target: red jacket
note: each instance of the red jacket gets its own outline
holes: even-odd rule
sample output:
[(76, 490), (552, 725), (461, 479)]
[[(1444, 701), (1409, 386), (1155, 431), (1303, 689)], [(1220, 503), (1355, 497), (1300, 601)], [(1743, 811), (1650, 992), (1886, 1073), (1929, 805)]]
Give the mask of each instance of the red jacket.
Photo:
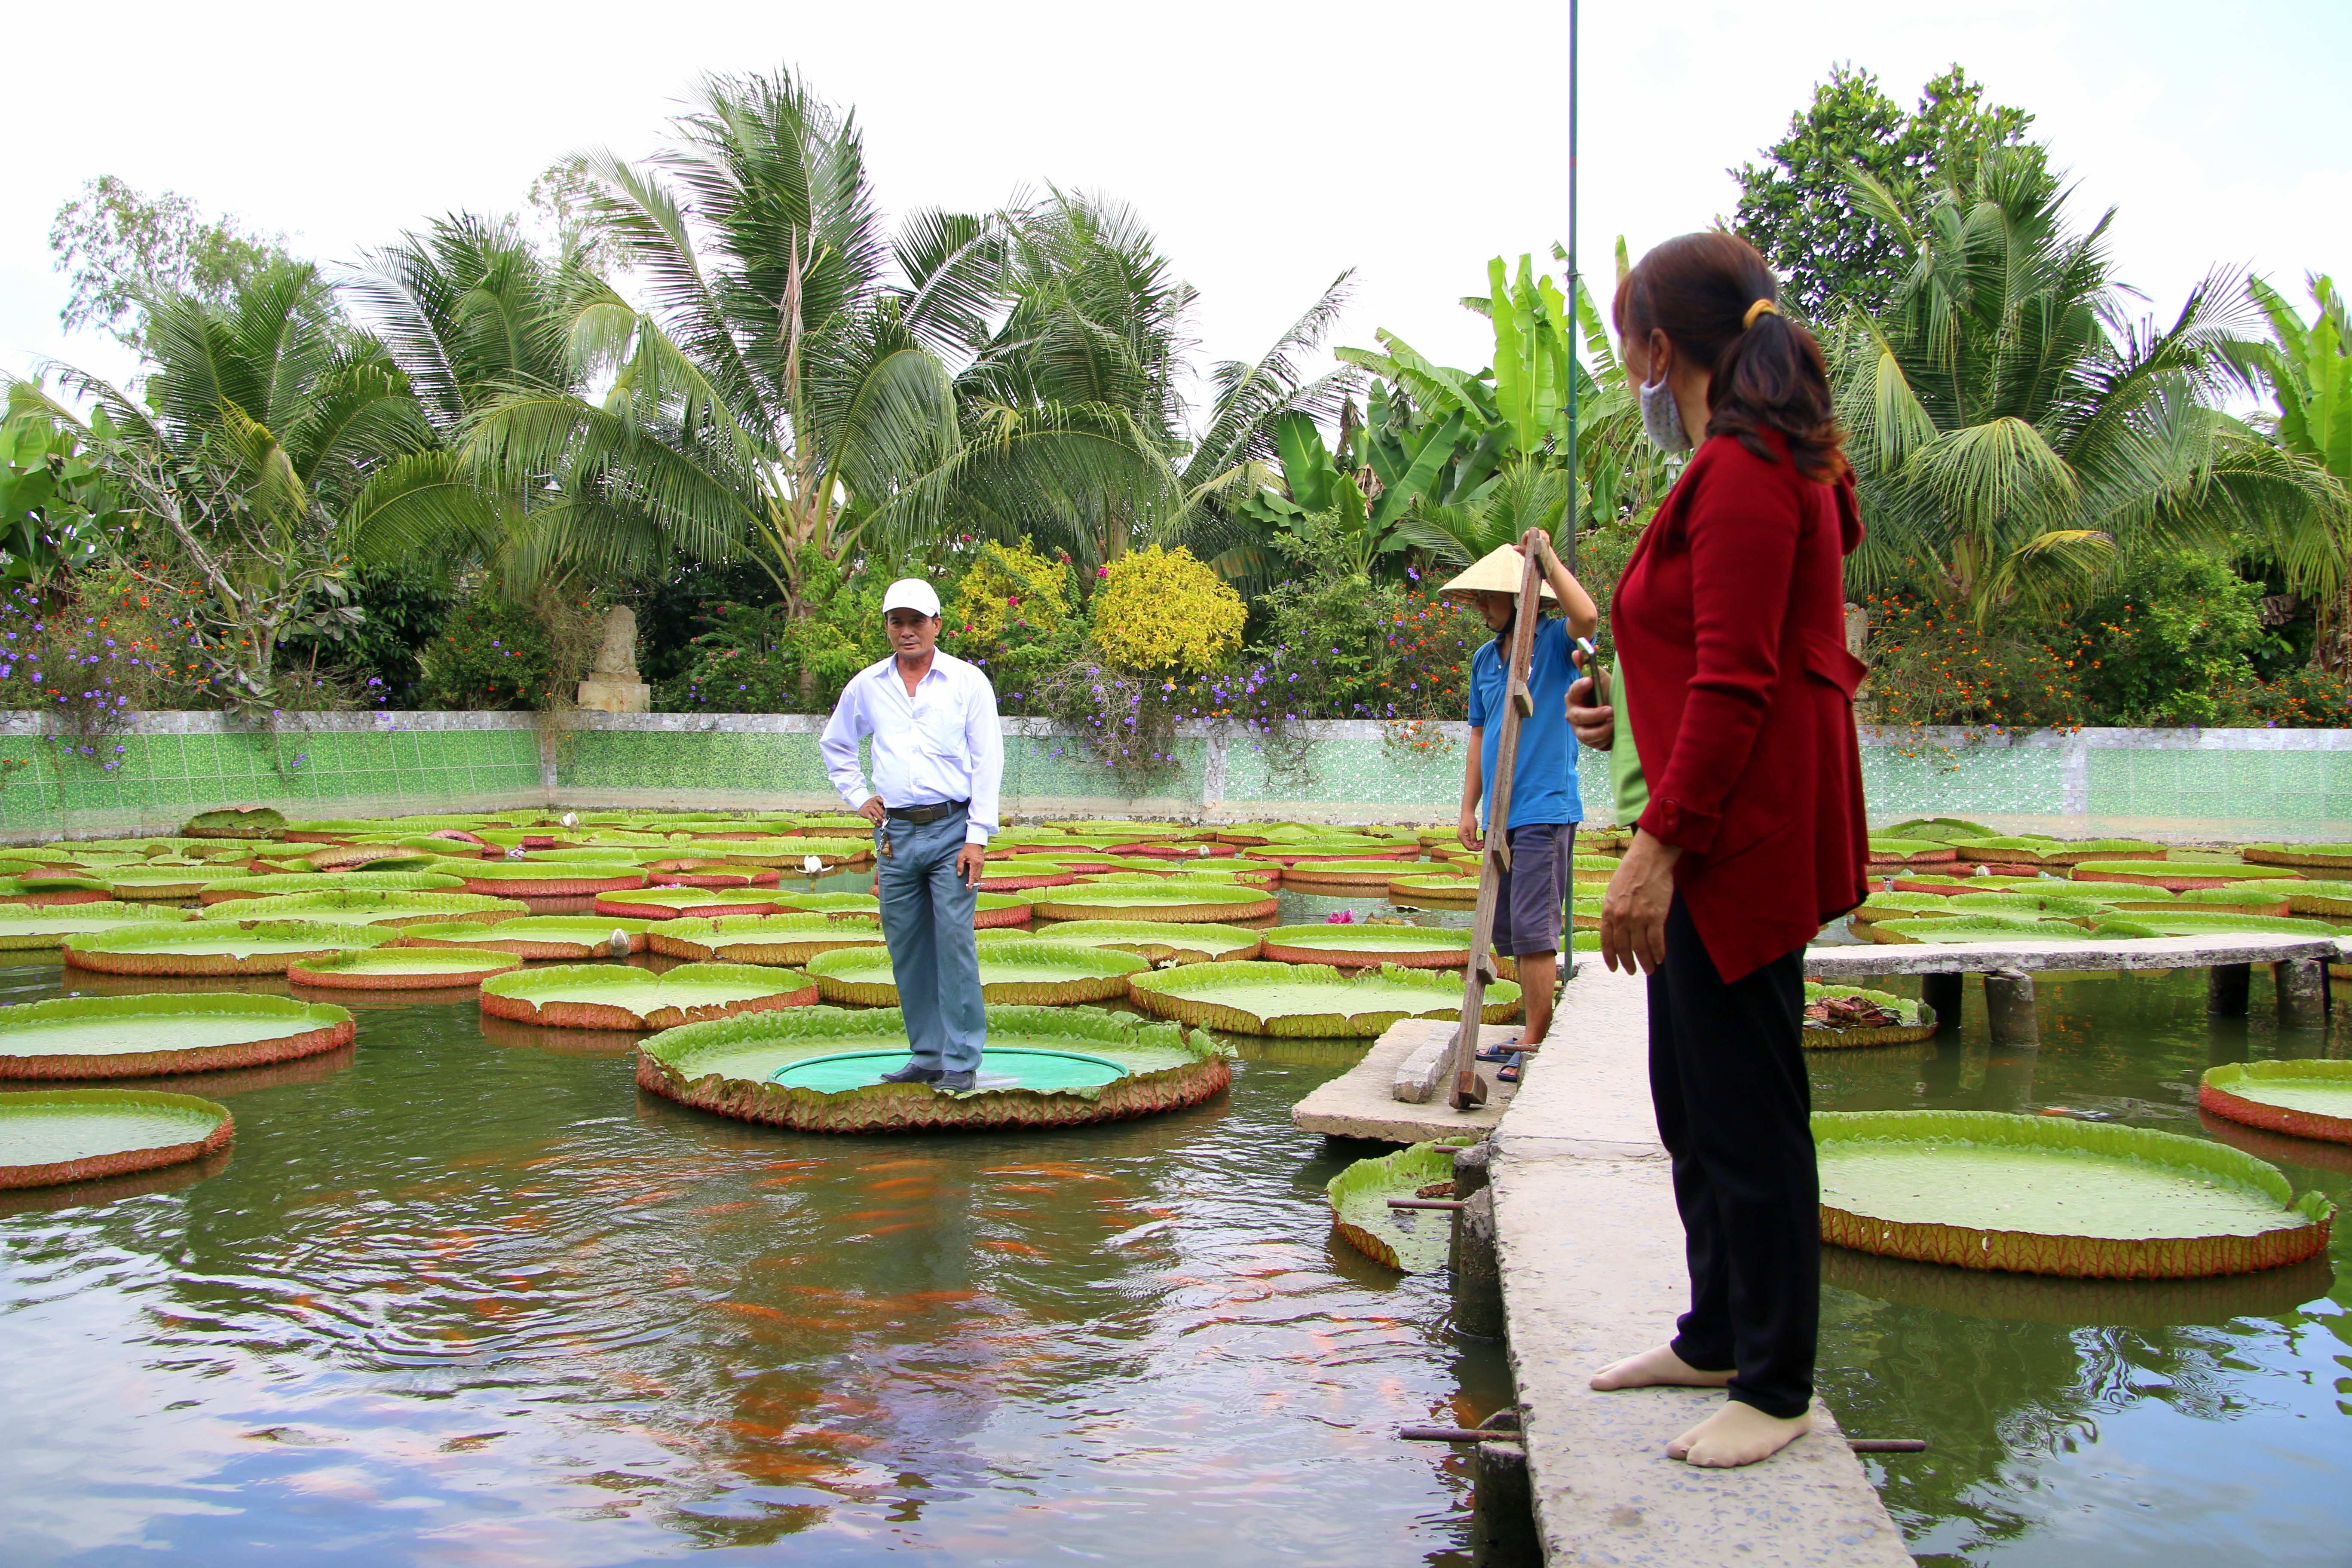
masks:
[(1864, 533), (1850, 479), (1833, 485), (1803, 479), (1775, 436), (1776, 462), (1759, 458), (1730, 437), (1715, 437), (1702, 446), (1640, 540), (1615, 593), (1612, 626), (1650, 801), (1637, 826), (1685, 851), (1675, 868), (1677, 888), (1720, 974), (1730, 982), (1807, 943), (1823, 923), (1852, 910), (1867, 896), (1866, 823), (1852, 696), (1865, 668), (1844, 647), (1843, 561)]

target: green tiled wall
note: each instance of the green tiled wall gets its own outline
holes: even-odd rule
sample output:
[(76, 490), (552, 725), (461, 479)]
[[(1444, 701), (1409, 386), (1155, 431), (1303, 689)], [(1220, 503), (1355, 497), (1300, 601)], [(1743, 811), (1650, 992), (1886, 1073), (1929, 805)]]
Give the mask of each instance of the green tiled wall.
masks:
[(2063, 796), (2064, 753), (2055, 746), (1947, 746), (1930, 743), (1865, 746), (1862, 753), (1865, 799), (1874, 820), (1891, 820), (1912, 816), (2043, 814), (2058, 810)]
[(2307, 751), (2218, 751), (2100, 747), (2087, 751), (2088, 805), (2092, 815), (2142, 817), (2186, 817), (2226, 821), (2252, 818), (2320, 827), (2329, 824), (2352, 826), (2352, 752)]

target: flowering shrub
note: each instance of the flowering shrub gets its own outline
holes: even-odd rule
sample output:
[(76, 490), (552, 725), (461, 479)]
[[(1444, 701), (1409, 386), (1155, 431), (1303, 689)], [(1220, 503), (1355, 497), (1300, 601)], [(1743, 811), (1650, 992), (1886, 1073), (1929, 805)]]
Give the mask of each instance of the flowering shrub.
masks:
[(780, 606), (724, 602), (715, 605), (712, 628), (689, 639), (686, 668), (656, 687), (656, 706), (666, 711), (767, 712), (829, 710), (850, 678), (883, 655), (877, 631), (862, 644), (828, 618), (790, 619)]
[(982, 658), (1003, 646), (1054, 636), (1070, 616), (1070, 569), (1066, 552), (1049, 559), (1024, 544), (1009, 547), (992, 541), (982, 543), (978, 559), (964, 575), (947, 608), (943, 634), (955, 639), (961, 658)]
[(2342, 676), (2307, 668), (2287, 670), (2273, 680), (2249, 679), (2216, 693), (2213, 722), (2229, 727), (2352, 728), (2352, 682)]
[(452, 609), (437, 635), (419, 653), (419, 692), (429, 707), (467, 710), (507, 710), (545, 708), (555, 700), (553, 648), (547, 628), (535, 612), (485, 595), (470, 598)]
[(200, 634), (165, 596), (124, 576), (91, 574), (51, 579), (44, 587), (18, 586), (0, 598), (0, 707), (49, 714), (55, 743), (104, 771), (115, 771), (124, 752), (111, 738), (142, 708), (186, 706), (202, 700), (209, 679)]
[(2003, 728), (2075, 727), (2083, 723), (2082, 678), (2092, 662), (2083, 633), (1979, 628), (1965, 616), (1939, 602), (1896, 595), (1866, 600), (1873, 622), (1868, 700), (1877, 721), (1900, 725), (1954, 725)]
[(1124, 555), (1104, 567), (1093, 607), (1093, 643), (1112, 665), (1139, 672), (1203, 673), (1217, 667), (1238, 652), (1247, 611), (1241, 596), (1182, 547), (1168, 552), (1157, 545)]

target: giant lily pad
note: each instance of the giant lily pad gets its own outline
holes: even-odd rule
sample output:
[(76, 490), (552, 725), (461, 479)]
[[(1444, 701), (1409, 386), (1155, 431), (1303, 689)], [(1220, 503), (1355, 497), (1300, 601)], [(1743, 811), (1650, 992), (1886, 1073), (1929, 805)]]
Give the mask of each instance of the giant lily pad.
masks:
[(481, 1009), (490, 1016), (551, 1026), (605, 1029), (657, 1029), (738, 1014), (807, 1005), (818, 1000), (817, 986), (806, 976), (791, 969), (709, 963), (683, 964), (658, 976), (635, 966), (604, 964), (562, 965), (496, 976), (481, 984)]
[(2289, 911), (2298, 915), (2337, 917), (2352, 917), (2352, 881), (2326, 880), (2308, 880), (2288, 884), (2282, 888)]
[[(946, 1095), (922, 1085), (880, 1083), (880, 1075), (908, 1061), (906, 1026), (896, 1008), (844, 1012), (824, 1007), (673, 1028), (642, 1044), (636, 1082), (646, 1090), (719, 1114), (806, 1131), (849, 1132), (1080, 1124), (1150, 1114), (1200, 1103), (1228, 1086), (1231, 1066), (1205, 1037), (1187, 1038), (1177, 1027), (1087, 1009), (991, 1006), (978, 1091)], [(1031, 1055), (1081, 1058), (1092, 1070), (1053, 1074), (1051, 1088), (1030, 1087), (1039, 1063), (1019, 1059)]]
[(2101, 861), (2163, 859), (2164, 847), (2150, 842), (2121, 839), (2064, 841), (2026, 837), (1995, 837), (1964, 842), (1958, 846), (1958, 858), (1972, 863), (2060, 868)]
[(196, 815), (182, 826), (181, 836), (193, 838), (236, 839), (269, 839), (281, 837), (287, 829), (287, 821), (279, 811), (266, 806), (215, 809)]
[(2291, 911), (2286, 883), (2259, 882), (2214, 888), (2189, 889), (2175, 894), (2159, 888), (2132, 886), (2130, 893), (2114, 897), (2114, 890), (2127, 884), (2104, 884), (2100, 890), (2108, 895), (2101, 900), (2104, 906), (2135, 921), (2150, 914), (2226, 914), (2284, 917)]
[(2084, 882), (2129, 882), (2158, 887), (2176, 892), (2196, 888), (2220, 887), (2242, 881), (2300, 879), (2296, 871), (2285, 868), (2214, 861), (2147, 859), (2140, 860), (2112, 860), (2085, 863), (2074, 868), (2074, 879)]
[[(873, 848), (870, 837), (825, 837), (775, 836), (755, 841), (729, 844), (726, 848), (727, 858), (746, 864), (803, 872), (813, 860), (819, 869), (829, 869), (871, 858)], [(872, 829), (859, 819), (868, 834)]]
[(646, 873), (630, 862), (593, 860), (575, 863), (509, 861), (447, 862), (453, 873), (460, 877), (466, 891), (500, 897), (532, 899), (583, 897), (646, 887)]
[(2284, 1176), (2271, 1165), (2216, 1142), (2134, 1127), (1982, 1111), (1909, 1110), (1818, 1113), (1811, 1118), (1821, 1167), (1822, 1239), (1861, 1250), (1974, 1268), (2102, 1278), (2168, 1279), (2242, 1273), (2300, 1261), (2326, 1250), (2334, 1207), (2315, 1191), (2295, 1199)]
[(1459, 968), (1468, 964), (1471, 932), (1465, 929), (1360, 923), (1322, 924), (1272, 927), (1264, 935), (1264, 956), (1280, 963), (1328, 964), (1343, 969), (1377, 967), (1385, 964), (1427, 969)]
[[(1402, 1018), (1454, 1018), (1463, 1006), (1463, 982), (1458, 978), (1391, 965), (1349, 979), (1336, 966), (1259, 962), (1239, 962), (1184, 966), (1135, 976), (1129, 984), (1133, 1001), (1156, 1015), (1244, 1034), (1312, 1037), (1375, 1037)], [(1497, 980), (1486, 986), (1483, 1021), (1501, 1024), (1517, 1016), (1521, 994), (1516, 983)]]
[(878, 921), (867, 917), (794, 913), (787, 914), (741, 914), (665, 921), (650, 930), (651, 950), (668, 956), (753, 964), (800, 966), (822, 953), (850, 947), (880, 947), (883, 939)]
[(218, 864), (188, 862), (170, 863), (142, 862), (136, 865), (108, 868), (98, 875), (116, 900), (184, 901), (195, 899), (209, 885), (220, 885), (223, 881), (250, 879), (252, 874), (234, 871)]
[(734, 888), (775, 887), (780, 878), (775, 869), (706, 858), (668, 857), (646, 863), (651, 883), (658, 887)]
[(1280, 904), (1274, 895), (1258, 889), (1196, 882), (1179, 888), (1092, 885), (1065, 889), (1045, 889), (1027, 900), (1035, 915), (1053, 920), (1140, 920), (1157, 922), (1209, 923), (1266, 918), (1275, 914)]
[(978, 886), (991, 892), (1008, 893), (1030, 889), (1074, 885), (1077, 879), (1077, 872), (1069, 866), (1024, 856), (1009, 862), (999, 862), (988, 868)]
[(1480, 879), (1475, 875), (1431, 873), (1393, 876), (1386, 886), (1390, 900), (1403, 905), (1444, 907), (1475, 905), (1479, 895)]
[(1344, 891), (1351, 889), (1384, 889), (1400, 874), (1401, 867), (1409, 863), (1391, 858), (1369, 858), (1349, 860), (1299, 861), (1285, 867), (1282, 885), (1307, 890), (1328, 889)]
[(677, 918), (707, 918), (732, 914), (772, 914), (779, 911), (776, 891), (772, 888), (707, 888), (670, 886), (598, 894), (594, 900), (596, 914), (658, 921)]
[(1865, 930), (1873, 941), (1888, 943), (2047, 942), (2139, 938), (2161, 934), (2151, 927), (2115, 919), (2104, 920), (2088, 930), (2069, 921), (1980, 913), (1951, 916), (1871, 921)]
[(347, 1009), (267, 995), (187, 994), (53, 999), (0, 1009), (0, 1079), (34, 1079), (113, 1078), (246, 1068), (311, 1056), (351, 1044), (355, 1021)]
[(1887, 993), (1845, 985), (1807, 982), (1801, 1042), (1806, 1048), (1852, 1048), (1916, 1042), (1934, 1036), (1938, 1020), (1932, 1005)]
[[(979, 971), (983, 1002), (1014, 1005), (1060, 1005), (1124, 997), (1129, 976), (1150, 972), (1150, 961), (1121, 951), (1013, 940), (993, 940), (979, 949)], [(889, 953), (884, 948), (862, 947), (826, 952), (810, 960), (805, 967), (826, 1001), (873, 1006), (896, 1006), (899, 1002)]]
[(2209, 1068), (2202, 1076), (2199, 1098), (2201, 1108), (2227, 1120), (2294, 1136), (2352, 1144), (2352, 1060), (2297, 1058), (2228, 1064)]
[(197, 1159), (226, 1148), (233, 1138), (233, 1123), (226, 1107), (191, 1096), (121, 1089), (35, 1090), (0, 1095), (0, 1189), (41, 1186), (127, 1173)]
[(207, 882), (197, 896), (206, 905), (250, 898), (342, 891), (393, 892), (455, 892), (465, 890), (464, 881), (457, 876), (434, 872), (332, 872), (303, 873), (296, 872)]
[(1951, 845), (1935, 841), (1885, 837), (1874, 835), (1868, 840), (1867, 848), (1870, 866), (1874, 868), (1908, 865), (1919, 866), (1954, 862), (1958, 854)]
[(62, 948), (68, 967), (118, 974), (207, 976), (282, 973), (295, 960), (388, 943), (396, 933), (366, 926), (299, 921), (220, 921), (200, 920), (178, 923), (157, 922), (65, 938)]
[[(485, 924), (463, 921), (407, 926), (400, 930), (397, 945), (407, 947), (447, 946), (485, 949), (532, 960), (579, 960), (646, 952), (652, 922), (584, 915), (528, 915)], [(618, 952), (612, 939), (621, 937)]]
[(1051, 923), (1029, 931), (989, 931), (982, 936), (983, 943), (1008, 940), (1112, 949), (1141, 956), (1155, 964), (1234, 961), (1256, 958), (1262, 945), (1258, 932), (1242, 928), (1204, 923), (1190, 924), (1122, 921), (1078, 921)]
[(484, 924), (529, 914), (529, 906), (521, 901), (471, 894), (347, 889), (282, 895), (239, 900), (223, 900), (206, 907), (204, 918), (215, 921), (295, 920), (321, 923), (373, 925), (394, 929), (464, 920)]
[(2086, 924), (2097, 921), (2111, 905), (2099, 900), (2025, 890), (1963, 892), (1953, 895), (1946, 901), (1950, 910), (1960, 914), (1981, 913), (2028, 915), (2039, 918), (2062, 920)]
[(1387, 1206), (1391, 1198), (1454, 1196), (1454, 1160), (1457, 1144), (1423, 1142), (1389, 1154), (1354, 1162), (1326, 1184), (1327, 1197), (1333, 1214), (1335, 1230), (1353, 1247), (1389, 1268), (1407, 1273), (1429, 1272), (1445, 1264), (1450, 1249), (1452, 1218), (1444, 1211), (1394, 1211)]
[(1998, 837), (1996, 829), (1964, 819), (1943, 817), (1906, 819), (1880, 829), (1874, 837), (1957, 844)]
[(128, 901), (100, 900), (54, 906), (37, 906), (0, 903), (0, 952), (57, 950), (67, 937), (120, 929), (130, 924), (168, 923), (194, 919), (194, 911), (162, 909)]
[(2308, 868), (2330, 871), (2352, 871), (2352, 844), (2304, 844), (2296, 845), (2264, 844), (2244, 846), (2240, 852), (2247, 861), (2262, 865)]
[(348, 952), (292, 963), (287, 972), (291, 983), (331, 989), (380, 991), (432, 990), (473, 987), (489, 977), (519, 969), (523, 961), (509, 952), (469, 947), (388, 945), (383, 948)]

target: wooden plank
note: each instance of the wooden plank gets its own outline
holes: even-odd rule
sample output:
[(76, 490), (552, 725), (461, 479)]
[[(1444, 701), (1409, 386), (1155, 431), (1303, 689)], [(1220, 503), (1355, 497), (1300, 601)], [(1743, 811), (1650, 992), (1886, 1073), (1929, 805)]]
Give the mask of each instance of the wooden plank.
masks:
[(1486, 853), (1482, 857), (1479, 895), (1475, 910), (1461, 1018), (1451, 1045), (1447, 1075), (1450, 1104), (1459, 1111), (1484, 1101), (1485, 1089), (1475, 1069), (1487, 974), (1492, 971), (1492, 933), (1501, 877), (1509, 866), (1507, 835), (1519, 730), (1522, 719), (1532, 714), (1532, 701), (1525, 695), (1536, 624), (1540, 612), (1540, 553), (1524, 552), (1523, 567), (1506, 674), (1509, 700), (1505, 703), (1487, 810)]

